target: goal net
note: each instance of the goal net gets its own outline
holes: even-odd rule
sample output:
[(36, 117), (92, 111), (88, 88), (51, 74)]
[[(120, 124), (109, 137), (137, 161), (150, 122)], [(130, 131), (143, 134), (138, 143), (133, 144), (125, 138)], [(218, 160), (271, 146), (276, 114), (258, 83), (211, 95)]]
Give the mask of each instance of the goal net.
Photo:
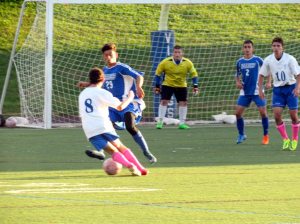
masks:
[[(199, 86), (200, 94), (194, 98), (191, 93), (192, 83), (189, 79), (188, 122), (214, 122), (212, 115), (223, 113), (233, 114), (239, 91), (235, 86), (234, 76), (236, 60), (242, 56), (242, 44), (244, 40), (251, 39), (255, 45), (255, 54), (263, 58), (271, 53), (271, 41), (276, 36), (282, 36), (285, 42), (285, 50), (300, 60), (300, 4), (295, 3), (291, 4), (172, 4), (163, 6), (159, 4), (100, 4), (101, 1), (93, 0), (94, 4), (85, 4), (89, 1), (65, 1), (57, 1), (47, 15), (47, 8), (50, 4), (45, 1), (27, 1), (18, 38), (16, 45), (17, 50), (13, 56), (13, 63), (17, 72), (21, 106), (21, 116), (26, 117), (33, 126), (48, 128), (54, 125), (79, 124), (77, 99), (80, 91), (75, 85), (79, 80), (86, 81), (88, 71), (94, 66), (104, 67), (100, 49), (104, 43), (113, 42), (117, 44), (120, 61), (128, 64), (135, 69), (144, 72), (144, 84), (146, 108), (143, 113), (144, 122), (153, 122), (157, 112), (157, 96), (153, 96), (153, 79), (156, 66), (159, 61), (172, 53), (172, 45), (177, 44), (183, 47), (185, 56), (193, 62), (199, 74)], [(245, 119), (255, 121), (260, 119), (256, 106), (252, 105), (245, 113)], [(167, 113), (168, 117), (177, 118), (176, 102), (172, 100)], [(267, 91), (268, 106), (271, 101), (271, 92)], [(53, 23), (45, 22), (50, 16)], [(22, 29), (29, 24), (31, 29)], [(47, 33), (53, 29), (53, 33)]]

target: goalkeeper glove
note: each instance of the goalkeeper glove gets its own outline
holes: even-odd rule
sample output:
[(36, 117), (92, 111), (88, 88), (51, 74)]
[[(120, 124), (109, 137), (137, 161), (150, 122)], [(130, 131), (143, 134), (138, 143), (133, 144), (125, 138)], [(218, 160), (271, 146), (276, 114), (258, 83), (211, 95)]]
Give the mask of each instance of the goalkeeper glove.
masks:
[(197, 96), (199, 93), (198, 85), (194, 85), (193, 88), (193, 96)]
[(160, 94), (161, 90), (159, 89), (161, 88), (156, 86), (154, 89), (155, 94)]

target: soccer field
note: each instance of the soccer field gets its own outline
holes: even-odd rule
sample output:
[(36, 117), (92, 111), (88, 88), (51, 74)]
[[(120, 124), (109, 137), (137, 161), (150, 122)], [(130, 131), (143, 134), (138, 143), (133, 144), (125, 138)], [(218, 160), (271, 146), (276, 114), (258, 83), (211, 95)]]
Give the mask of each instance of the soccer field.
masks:
[(160, 161), (154, 165), (148, 164), (129, 135), (124, 131), (119, 132), (124, 143), (130, 147), (151, 172), (148, 176), (134, 177), (125, 169), (118, 176), (107, 176), (101, 169), (101, 162), (85, 156), (84, 149), (90, 147), (81, 129), (55, 129), (49, 130), (27, 129), (0, 129), (0, 136), (0, 224), (58, 223), (147, 224), (151, 223), (172, 224), (178, 223), (233, 224), (249, 223), (290, 224), (300, 223), (300, 150), (295, 152), (281, 152), (281, 140), (272, 123), (270, 129), (270, 144), (266, 146), (261, 145), (261, 126), (246, 127), (248, 138), (243, 144), (235, 145), (236, 131), (234, 126), (212, 127), (197, 126), (187, 130), (180, 130), (171, 127), (156, 131), (153, 127), (140, 127), (151, 149)]

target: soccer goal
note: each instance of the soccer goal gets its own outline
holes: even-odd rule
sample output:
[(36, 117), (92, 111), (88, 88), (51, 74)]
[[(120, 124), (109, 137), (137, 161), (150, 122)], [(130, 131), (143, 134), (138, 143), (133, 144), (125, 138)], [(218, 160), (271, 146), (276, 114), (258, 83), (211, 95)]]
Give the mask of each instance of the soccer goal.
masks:
[[(271, 40), (276, 36), (284, 37), (286, 51), (296, 57), (300, 62), (300, 0), (180, 0), (70, 0), (26, 0), (23, 4), (0, 104), (2, 110), (11, 70), (15, 67), (18, 83), (22, 117), (26, 117), (30, 122), (30, 126), (45, 128), (77, 124), (79, 123), (77, 99), (80, 91), (75, 85), (79, 80), (86, 80), (87, 74), (90, 68), (104, 65), (100, 49), (102, 45), (108, 42), (113, 42), (117, 44), (120, 61), (128, 64), (134, 68), (145, 73), (144, 88), (146, 92), (145, 101), (147, 106), (143, 114), (145, 122), (153, 122), (156, 115), (159, 98), (152, 92), (154, 72), (159, 61), (172, 53), (172, 47), (176, 44), (183, 46), (185, 56), (193, 62), (199, 74), (199, 86), (200, 94), (194, 98), (190, 92), (188, 106), (188, 121), (196, 123), (209, 122), (214, 122), (212, 116), (224, 112), (228, 114), (234, 114), (234, 106), (239, 93), (235, 86), (234, 76), (236, 60), (242, 56), (241, 48), (244, 39), (250, 39), (254, 42), (256, 50), (255, 54), (263, 58), (271, 53)], [(256, 121), (260, 119), (255, 106), (250, 106), (245, 115), (245, 119)], [(170, 103), (167, 114), (168, 117), (176, 118), (177, 114), (175, 100)], [(271, 93), (267, 91), (269, 106)]]

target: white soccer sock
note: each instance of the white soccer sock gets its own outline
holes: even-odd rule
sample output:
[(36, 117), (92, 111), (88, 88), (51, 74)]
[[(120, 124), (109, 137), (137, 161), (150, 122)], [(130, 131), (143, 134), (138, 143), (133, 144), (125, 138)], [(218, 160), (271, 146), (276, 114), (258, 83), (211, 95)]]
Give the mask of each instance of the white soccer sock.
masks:
[(159, 115), (159, 121), (163, 121), (163, 119), (165, 116), (167, 110), (167, 106), (164, 106), (160, 104), (159, 107), (158, 117)]
[(179, 116), (180, 124), (186, 123), (185, 122), (187, 114), (187, 106), (179, 106)]

